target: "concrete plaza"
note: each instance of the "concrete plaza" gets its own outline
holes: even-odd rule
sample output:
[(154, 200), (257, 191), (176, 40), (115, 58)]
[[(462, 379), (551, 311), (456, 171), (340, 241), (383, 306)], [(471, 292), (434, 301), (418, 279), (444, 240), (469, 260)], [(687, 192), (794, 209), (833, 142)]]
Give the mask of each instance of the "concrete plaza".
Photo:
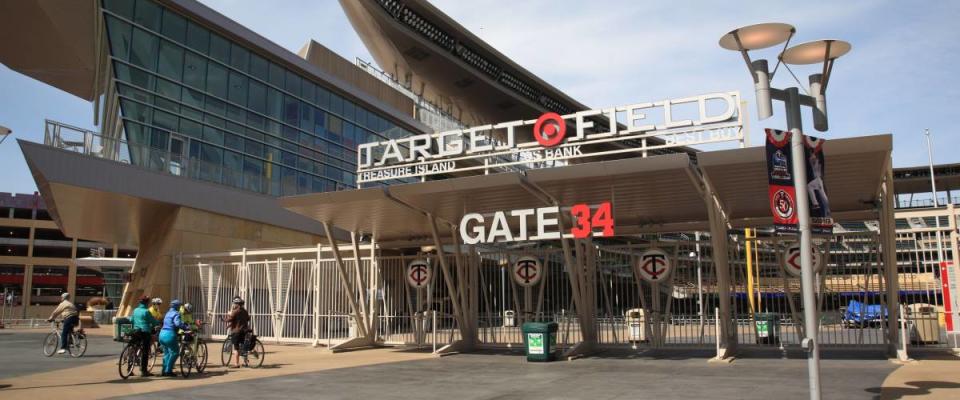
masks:
[[(568, 362), (527, 363), (519, 351), (487, 352), (437, 358), (426, 352), (386, 348), (334, 354), (311, 347), (268, 345), (264, 368), (229, 370), (219, 367), (219, 359), (211, 359), (211, 368), (203, 374), (184, 378), (118, 378), (116, 363), (121, 344), (112, 342), (102, 329), (91, 331), (87, 356), (77, 359), (61, 356), (46, 358), (40, 352), (40, 342), (46, 330), (0, 330), (0, 346), (4, 362), (0, 363), (0, 399), (31, 399), (60, 397), (68, 393), (71, 399), (106, 398), (322, 398), (327, 399), (370, 398), (474, 399), (529, 398), (567, 399), (588, 398), (621, 399), (656, 398), (753, 399), (769, 398), (806, 399), (806, 362), (799, 354), (770, 351), (748, 352), (731, 363), (708, 363), (709, 351), (605, 352), (592, 357)], [(875, 353), (826, 351), (822, 365), (824, 398), (862, 399), (879, 398), (960, 398), (960, 360), (945, 354), (926, 354), (913, 364), (897, 365)]]

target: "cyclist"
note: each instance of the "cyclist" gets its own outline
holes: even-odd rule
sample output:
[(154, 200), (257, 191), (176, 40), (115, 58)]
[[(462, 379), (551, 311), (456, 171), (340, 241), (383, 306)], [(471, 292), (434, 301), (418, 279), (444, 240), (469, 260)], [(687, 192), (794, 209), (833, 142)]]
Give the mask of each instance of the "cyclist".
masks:
[[(161, 298), (157, 297), (152, 299), (148, 310), (155, 320), (159, 322), (163, 321), (164, 313), (160, 310), (163, 302)], [(162, 346), (158, 346), (157, 351), (159, 354), (163, 354), (163, 350)], [(158, 335), (154, 335), (153, 339), (159, 341)]]
[(240, 356), (241, 346), (248, 331), (250, 318), (249, 314), (244, 307), (244, 300), (237, 296), (232, 301), (233, 305), (231, 310), (227, 316), (226, 322), (230, 330), (231, 340), (233, 346), (234, 364), (233, 368), (240, 368)]
[(148, 371), (148, 358), (151, 346), (154, 327), (158, 325), (159, 321), (150, 313), (147, 305), (151, 302), (150, 297), (144, 296), (139, 299), (139, 303), (133, 314), (132, 320), (134, 328), (133, 336), (132, 340), (136, 341), (140, 346), (140, 358), (139, 363), (141, 375), (145, 377), (154, 375)]
[(181, 303), (179, 300), (172, 300), (169, 309), (163, 319), (163, 326), (159, 335), (159, 340), (164, 349), (163, 367), (161, 376), (174, 376), (173, 369), (175, 363), (178, 356), (179, 348), (177, 333), (178, 330), (189, 330), (189, 327), (183, 323), (179, 310)]
[(70, 293), (64, 293), (60, 296), (62, 300), (49, 317), (48, 322), (52, 322), (58, 316), (62, 317), (62, 324), (60, 350), (56, 353), (61, 354), (67, 353), (70, 337), (73, 331), (73, 328), (79, 324), (79, 314), (76, 305), (69, 300)]
[[(193, 307), (191, 303), (184, 303), (179, 310), (183, 324), (190, 328), (192, 330), (199, 327), (196, 322), (194, 318), (192, 313)], [(193, 354), (196, 354), (197, 347), (198, 341), (196, 336), (194, 334), (190, 347)], [(181, 335), (189, 331), (182, 329), (177, 332)]]

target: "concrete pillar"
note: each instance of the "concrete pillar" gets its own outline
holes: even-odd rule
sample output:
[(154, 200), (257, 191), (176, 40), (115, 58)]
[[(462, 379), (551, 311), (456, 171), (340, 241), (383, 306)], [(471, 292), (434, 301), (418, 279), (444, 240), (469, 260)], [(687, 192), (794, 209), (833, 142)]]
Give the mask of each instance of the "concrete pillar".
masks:
[(21, 301), (22, 310), (21, 311), (21, 318), (27, 318), (27, 310), (31, 303), (32, 299), (32, 287), (33, 265), (29, 264), (24, 266), (24, 272), (23, 291)]
[(76, 288), (77, 266), (76, 260), (77, 258), (77, 253), (78, 239), (72, 239), (71, 259), (68, 266), (68, 282), (66, 291), (71, 294), (73, 301), (76, 302)]
[(881, 250), (886, 286), (886, 301), (888, 309), (888, 347), (890, 355), (902, 360), (908, 360), (907, 350), (900, 336), (900, 320), (899, 283), (896, 258), (896, 241), (893, 187), (892, 160), (887, 160), (887, 166), (884, 172), (885, 180), (882, 191), (882, 199), (880, 209), (881, 229), (880, 233), (881, 241)]

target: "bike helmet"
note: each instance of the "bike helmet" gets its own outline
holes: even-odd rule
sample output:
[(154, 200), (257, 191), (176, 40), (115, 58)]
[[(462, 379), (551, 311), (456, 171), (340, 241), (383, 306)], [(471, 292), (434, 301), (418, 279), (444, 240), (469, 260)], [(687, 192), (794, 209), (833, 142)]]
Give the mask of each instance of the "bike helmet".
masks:
[(159, 305), (163, 303), (162, 299), (158, 297), (159, 298), (153, 298), (151, 302), (155, 305)]
[(192, 313), (193, 309), (193, 305), (190, 303), (185, 303), (183, 306), (184, 311), (188, 313)]
[(69, 298), (70, 294), (66, 292), (65, 292), (61, 294), (61, 299), (63, 300), (67, 300)]
[(176, 299), (175, 299), (170, 302), (170, 307), (176, 310), (177, 310), (180, 308), (181, 302), (180, 300)]
[(235, 304), (242, 305), (245, 303), (243, 299), (242, 299), (238, 296), (237, 296), (233, 298), (232, 303)]

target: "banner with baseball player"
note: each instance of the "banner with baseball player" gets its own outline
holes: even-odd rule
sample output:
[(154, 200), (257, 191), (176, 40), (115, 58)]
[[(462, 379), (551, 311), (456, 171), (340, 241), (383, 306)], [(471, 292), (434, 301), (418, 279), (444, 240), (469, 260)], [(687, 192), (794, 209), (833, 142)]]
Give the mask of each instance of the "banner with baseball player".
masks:
[[(766, 129), (766, 152), (768, 183), (768, 199), (773, 217), (774, 226), (777, 233), (795, 234), (799, 232), (796, 205), (796, 196), (792, 166), (793, 162), (790, 146), (792, 132), (772, 129)], [(805, 148), (803, 161), (806, 169), (808, 202), (810, 211), (812, 234), (828, 235), (833, 233), (833, 225), (828, 198), (825, 187), (825, 167), (823, 147), (825, 139), (803, 135)]]
[(823, 147), (825, 139), (804, 135), (806, 172), (807, 176), (807, 190), (810, 207), (811, 229), (813, 234), (822, 235), (829, 235), (833, 233), (833, 221), (824, 182), (825, 170)]

